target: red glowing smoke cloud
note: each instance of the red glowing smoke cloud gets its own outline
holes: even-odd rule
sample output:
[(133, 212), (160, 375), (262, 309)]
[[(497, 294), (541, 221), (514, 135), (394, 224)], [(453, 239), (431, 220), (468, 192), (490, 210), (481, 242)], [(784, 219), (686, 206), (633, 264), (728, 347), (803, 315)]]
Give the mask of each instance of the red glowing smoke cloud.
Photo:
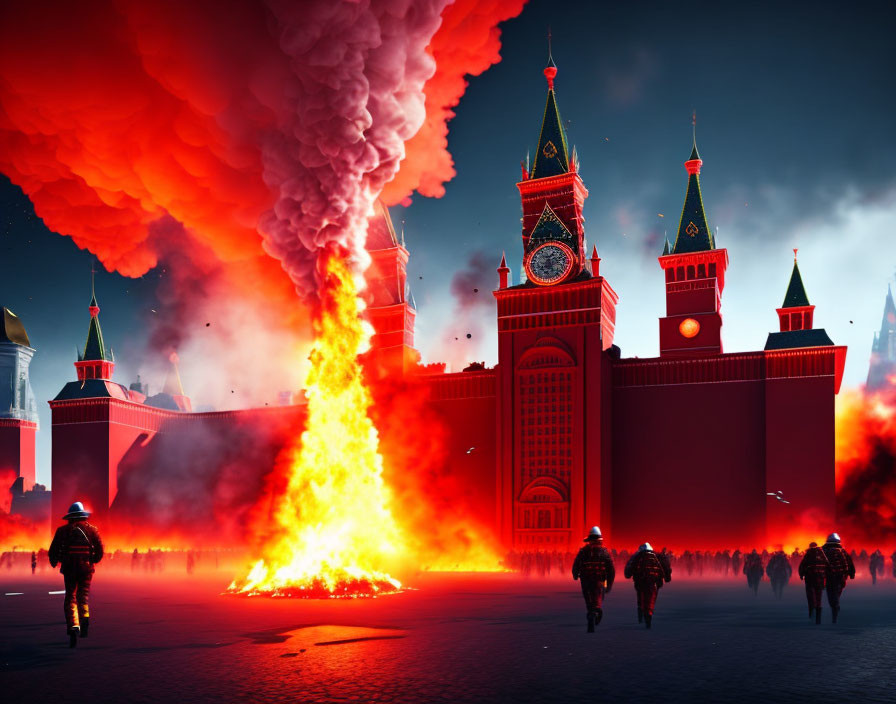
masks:
[(195, 329), (202, 333), (197, 353), (216, 346), (233, 354), (224, 371), (235, 377), (258, 350), (218, 334), (233, 302), (248, 322), (294, 339), (306, 333), (308, 316), (296, 305), (293, 289), (307, 295), (316, 289), (316, 251), (338, 243), (363, 265), (364, 221), (377, 194), (403, 168), (388, 192), (395, 201), (416, 188), (428, 195), (441, 195), (441, 183), (454, 175), (446, 148), (447, 121), (466, 87), (465, 74), (477, 75), (499, 59), (498, 22), (519, 13), (524, 0), (459, 1), (407, 0), (227, 2), (226, 9), (212, 0), (160, 4), (121, 0), (99, 0), (86, 6), (62, 2), (0, 6), (0, 169), (26, 192), (46, 225), (97, 255), (106, 267), (127, 276), (141, 276), (163, 261), (167, 280), (159, 294), (167, 306), (153, 322), (153, 348), (164, 353), (176, 347), (189, 367), (183, 345)]
[[(497, 22), (519, 12), (523, 1), (448, 4), (448, 0), (399, 0), (271, 2), (231, 2), (223, 13), (220, 4), (208, 1), (159, 5), (129, 1), (4, 7), (0, 35), (0, 168), (29, 195), (45, 224), (98, 255), (108, 268), (137, 277), (156, 265), (161, 251), (150, 224), (168, 215), (175, 219), (222, 261), (244, 260), (266, 252), (281, 261), (297, 289), (306, 295), (316, 289), (316, 251), (334, 243), (363, 259), (364, 224), (373, 200), (397, 173), (406, 142), (419, 132), (405, 161), (406, 172), (390, 193), (400, 198), (418, 186), (425, 194), (440, 195), (440, 183), (453, 175), (445, 145), (446, 121), (465, 88), (464, 73), (478, 74), (498, 59)], [(432, 112), (423, 130), (425, 98)], [(274, 279), (281, 275), (269, 264), (267, 274)]]

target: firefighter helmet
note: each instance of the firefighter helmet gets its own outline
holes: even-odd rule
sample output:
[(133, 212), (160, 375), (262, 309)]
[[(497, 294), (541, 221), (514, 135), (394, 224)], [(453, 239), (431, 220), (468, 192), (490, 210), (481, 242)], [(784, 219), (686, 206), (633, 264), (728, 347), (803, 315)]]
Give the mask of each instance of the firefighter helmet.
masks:
[(83, 504), (80, 502), (74, 502), (69, 508), (68, 513), (62, 518), (66, 520), (73, 519), (85, 519), (89, 517), (89, 512), (85, 511)]
[(653, 551), (653, 549), (650, 543), (649, 542), (645, 542), (645, 543), (639, 546), (638, 550), (639, 552), (648, 551)]
[(838, 533), (834, 532), (827, 537), (827, 542), (830, 543), (840, 543), (841, 539)]
[(600, 528), (597, 526), (593, 526), (590, 530), (585, 540), (587, 541), (594, 540), (602, 540), (602, 534)]

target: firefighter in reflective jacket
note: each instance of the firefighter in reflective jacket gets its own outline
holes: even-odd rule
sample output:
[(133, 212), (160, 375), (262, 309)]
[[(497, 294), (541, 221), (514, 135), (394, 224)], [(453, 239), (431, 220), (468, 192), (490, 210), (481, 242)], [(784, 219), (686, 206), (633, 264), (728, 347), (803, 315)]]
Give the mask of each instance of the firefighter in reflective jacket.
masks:
[(633, 579), (637, 595), (638, 609), (638, 623), (644, 622), (647, 629), (651, 628), (653, 614), (658, 591), (663, 584), (671, 581), (671, 568), (666, 561), (657, 556), (649, 542), (640, 545), (637, 552), (630, 558), (624, 569), (624, 577)]
[(103, 545), (98, 530), (86, 521), (90, 514), (84, 508), (81, 502), (75, 502), (63, 518), (67, 520), (67, 524), (57, 529), (49, 550), (49, 561), (54, 568), (60, 563), (65, 585), (64, 608), (71, 648), (76, 646), (78, 637), (87, 637), (89, 622), (89, 592), (95, 564), (103, 558)]
[(594, 632), (595, 624), (599, 624), (603, 614), (602, 605), (604, 595), (610, 592), (615, 578), (615, 567), (611, 555), (604, 545), (600, 528), (594, 525), (585, 539), (585, 545), (579, 550), (572, 567), (573, 580), (580, 580), (583, 596), (586, 602), (587, 614), (587, 632)]
[(824, 552), (815, 542), (811, 542), (798, 567), (798, 574), (805, 583), (810, 618), (815, 615), (817, 624), (821, 624), (821, 601), (826, 582), (829, 565), (827, 557)]
[(829, 561), (826, 588), (828, 601), (832, 611), (832, 622), (836, 624), (840, 608), (840, 597), (848, 579), (854, 579), (856, 573), (853, 560), (849, 553), (842, 547), (840, 536), (836, 533), (831, 533), (822, 549)]

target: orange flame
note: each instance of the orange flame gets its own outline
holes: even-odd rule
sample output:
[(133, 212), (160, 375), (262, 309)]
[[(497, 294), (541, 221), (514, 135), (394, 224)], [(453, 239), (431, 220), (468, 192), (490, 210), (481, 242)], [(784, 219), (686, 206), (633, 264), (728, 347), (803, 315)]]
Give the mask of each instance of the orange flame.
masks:
[(366, 347), (369, 336), (359, 317), (362, 305), (349, 267), (341, 256), (324, 256), (325, 273), (320, 312), (315, 321), (315, 338), (305, 389), (308, 403), (306, 427), (298, 442), (282, 451), (274, 474), (284, 477), (281, 491), (272, 492), (276, 503), (260, 522), (258, 558), (245, 577), (234, 581), (227, 591), (249, 595), (288, 596), (369, 596), (400, 589), (402, 585), (383, 570), (386, 563), (398, 556), (402, 543), (400, 532), (389, 508), (391, 495), (383, 479), (383, 461), (379, 451), (378, 432), (367, 414), (372, 402), (356, 357)]

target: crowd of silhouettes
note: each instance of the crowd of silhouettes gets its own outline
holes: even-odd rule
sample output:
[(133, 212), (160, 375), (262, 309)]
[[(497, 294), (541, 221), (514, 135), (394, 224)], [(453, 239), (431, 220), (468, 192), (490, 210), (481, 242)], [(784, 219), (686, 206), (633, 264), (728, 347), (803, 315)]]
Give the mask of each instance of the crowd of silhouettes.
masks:
[[(805, 550), (796, 549), (791, 552), (762, 550), (742, 551), (738, 549), (721, 551), (699, 550), (688, 550), (678, 553), (662, 548), (657, 554), (664, 556), (679, 577), (716, 577), (740, 579), (746, 578), (748, 587), (756, 593), (762, 581), (770, 581), (775, 596), (781, 597), (783, 588), (792, 578), (805, 554)], [(566, 551), (551, 550), (515, 551), (508, 552), (503, 561), (505, 569), (530, 577), (568, 576), (576, 554)], [(857, 551), (853, 549), (850, 553), (858, 574), (870, 576), (873, 583), (889, 574), (896, 578), (896, 549), (888, 558), (879, 548), (869, 554), (866, 550)], [(610, 551), (615, 566), (621, 570), (635, 551), (612, 549)]]

